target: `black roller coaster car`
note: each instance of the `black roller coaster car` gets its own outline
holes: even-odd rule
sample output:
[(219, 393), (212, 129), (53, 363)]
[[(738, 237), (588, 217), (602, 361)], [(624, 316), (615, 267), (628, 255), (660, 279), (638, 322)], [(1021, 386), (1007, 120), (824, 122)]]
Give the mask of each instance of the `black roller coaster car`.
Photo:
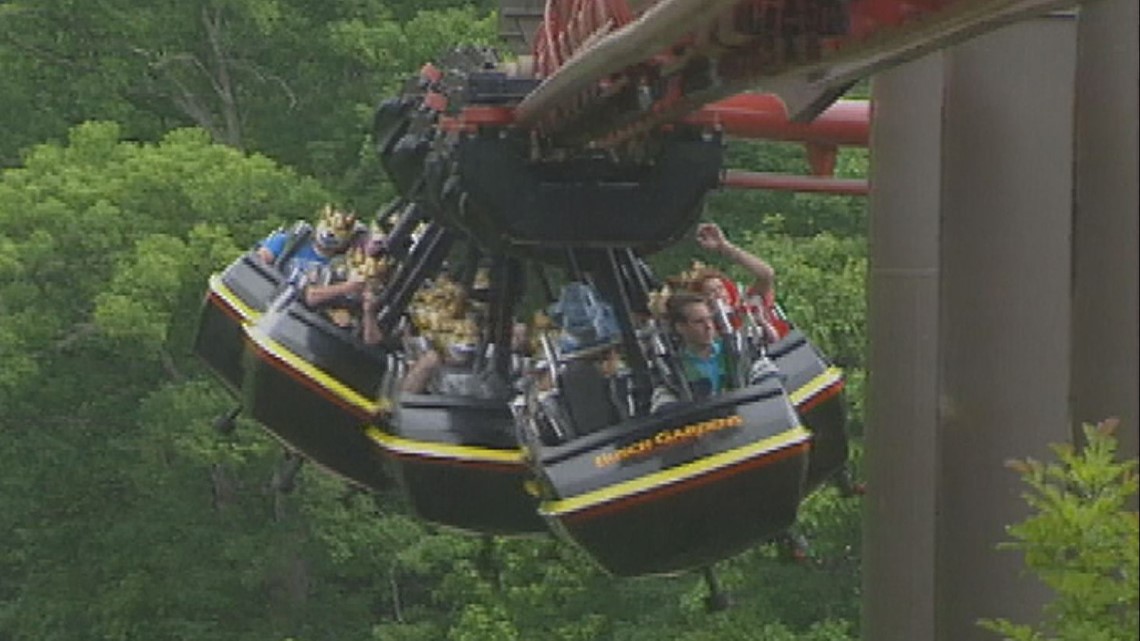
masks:
[[(703, 401), (681, 403), (666, 412), (631, 419), (561, 444), (547, 445), (537, 436), (537, 426), (532, 426), (527, 446), (542, 487), (541, 513), (557, 533), (582, 547), (606, 570), (620, 577), (670, 573), (705, 567), (782, 532), (794, 522), (804, 491), (811, 450), (811, 434), (802, 426), (775, 374), (756, 384)], [(533, 418), (542, 421), (541, 411)]]

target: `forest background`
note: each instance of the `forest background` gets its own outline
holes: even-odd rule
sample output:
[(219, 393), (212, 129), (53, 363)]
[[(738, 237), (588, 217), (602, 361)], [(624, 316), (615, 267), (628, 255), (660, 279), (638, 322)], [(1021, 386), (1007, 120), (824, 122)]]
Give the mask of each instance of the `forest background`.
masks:
[[(317, 469), (306, 467), (291, 494), (273, 489), (282, 449), (253, 423), (242, 419), (234, 434), (222, 437), (209, 426), (232, 402), (189, 351), (207, 277), (276, 226), (309, 216), (326, 200), (373, 213), (395, 194), (378, 164), (367, 133), (374, 108), (426, 60), (459, 43), (496, 44), (495, 3), (462, 4), (451, 0), (7, 0), (0, 2), (0, 422), (0, 641), (176, 640), (611, 641), (838, 641), (859, 638), (860, 505), (823, 489), (804, 504), (799, 525), (813, 543), (808, 564), (789, 564), (774, 545), (762, 545), (717, 566), (735, 606), (715, 615), (703, 610), (704, 585), (698, 575), (624, 580), (605, 576), (576, 549), (546, 536), (497, 540), (448, 531), (415, 520), (396, 494), (357, 494)], [(846, 372), (857, 469), (865, 362), (866, 209), (864, 199), (771, 192), (722, 192), (712, 195), (706, 212), (736, 241), (776, 265), (781, 301), (789, 315)], [(729, 168), (807, 174), (804, 150), (792, 145), (730, 140)], [(659, 274), (677, 272), (696, 257), (716, 263), (687, 240), (653, 257)], [(839, 155), (839, 175), (866, 177), (866, 150), (849, 148)]]

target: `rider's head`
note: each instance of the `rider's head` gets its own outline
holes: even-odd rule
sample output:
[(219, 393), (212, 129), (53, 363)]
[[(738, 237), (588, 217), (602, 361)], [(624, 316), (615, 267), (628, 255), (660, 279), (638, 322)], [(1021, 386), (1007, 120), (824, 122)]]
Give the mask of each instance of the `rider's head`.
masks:
[(356, 229), (356, 215), (345, 213), (327, 204), (321, 211), (317, 224), (314, 237), (314, 243), (317, 249), (327, 254), (336, 254), (344, 251), (348, 246)]
[(711, 308), (705, 297), (697, 293), (682, 292), (671, 296), (666, 303), (666, 311), (670, 325), (690, 350), (700, 351), (710, 347), (719, 335)]
[(690, 291), (701, 294), (710, 300), (719, 300), (730, 306), (735, 306), (737, 295), (735, 284), (720, 271), (712, 267), (702, 266), (693, 270), (689, 287)]

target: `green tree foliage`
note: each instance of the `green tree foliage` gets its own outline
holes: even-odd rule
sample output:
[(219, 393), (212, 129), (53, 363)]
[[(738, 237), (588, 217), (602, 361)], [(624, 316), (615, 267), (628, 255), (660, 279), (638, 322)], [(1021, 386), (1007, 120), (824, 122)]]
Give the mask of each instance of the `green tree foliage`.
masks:
[(1117, 461), (1117, 442), (1113, 434), (1118, 422), (1113, 419), (1096, 426), (1083, 425), (1086, 446), (1077, 449), (1067, 444), (1052, 447), (1059, 461), (1044, 463), (1031, 459), (1011, 461), (1008, 466), (1017, 471), (1030, 490), (1023, 496), (1034, 512), (1028, 519), (1007, 528), (1014, 540), (1000, 547), (1024, 553), (1026, 567), (1054, 591), (1054, 599), (1046, 605), (1044, 621), (1038, 626), (1019, 625), (1004, 619), (982, 620), (982, 625), (1013, 641), (1125, 641), (1140, 637), (1140, 556), (1140, 524), (1137, 513), (1127, 506), (1137, 491), (1137, 459)]
[(195, 125), (209, 132), (213, 141), (262, 153), (344, 189), (353, 187), (367, 193), (383, 180), (364, 142), (377, 99), (392, 92), (427, 60), (457, 41), (491, 43), (496, 29), (489, 2), (410, 2), (406, 0), (192, 0), (174, 3), (144, 0), (13, 0), (0, 5), (0, 61), (5, 71), (5, 83), (0, 89), (0, 113), (21, 127), (6, 127), (0, 142), (0, 166), (17, 164), (19, 149), (49, 139), (62, 139), (72, 124), (93, 118), (120, 122), (129, 138), (155, 141), (169, 129)]
[[(313, 211), (328, 196), (320, 186), (260, 157), (247, 157), (230, 148), (215, 145), (199, 130), (172, 131), (157, 146), (122, 142), (115, 124), (93, 123), (72, 129), (68, 146), (44, 144), (28, 151), (25, 166), (0, 174), (0, 328), (4, 362), (19, 369), (0, 384), (0, 463), (4, 468), (0, 529), (11, 534), (0, 555), (0, 637), (18, 639), (251, 638), (267, 631), (268, 616), (247, 617), (248, 604), (264, 604), (263, 583), (283, 574), (300, 549), (295, 534), (250, 524), (273, 522), (256, 506), (275, 451), (263, 438), (240, 437), (230, 442), (208, 441), (187, 426), (202, 424), (228, 404), (215, 385), (206, 383), (186, 350), (205, 276), (266, 228)], [(232, 577), (218, 570), (241, 561)]]

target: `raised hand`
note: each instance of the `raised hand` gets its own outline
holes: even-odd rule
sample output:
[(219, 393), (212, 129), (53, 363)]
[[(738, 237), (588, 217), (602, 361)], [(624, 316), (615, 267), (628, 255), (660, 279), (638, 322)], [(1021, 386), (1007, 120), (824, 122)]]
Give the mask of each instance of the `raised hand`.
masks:
[(703, 223), (697, 226), (696, 235), (696, 239), (699, 245), (704, 249), (716, 252), (721, 252), (728, 246), (728, 242), (721, 228), (716, 223)]

